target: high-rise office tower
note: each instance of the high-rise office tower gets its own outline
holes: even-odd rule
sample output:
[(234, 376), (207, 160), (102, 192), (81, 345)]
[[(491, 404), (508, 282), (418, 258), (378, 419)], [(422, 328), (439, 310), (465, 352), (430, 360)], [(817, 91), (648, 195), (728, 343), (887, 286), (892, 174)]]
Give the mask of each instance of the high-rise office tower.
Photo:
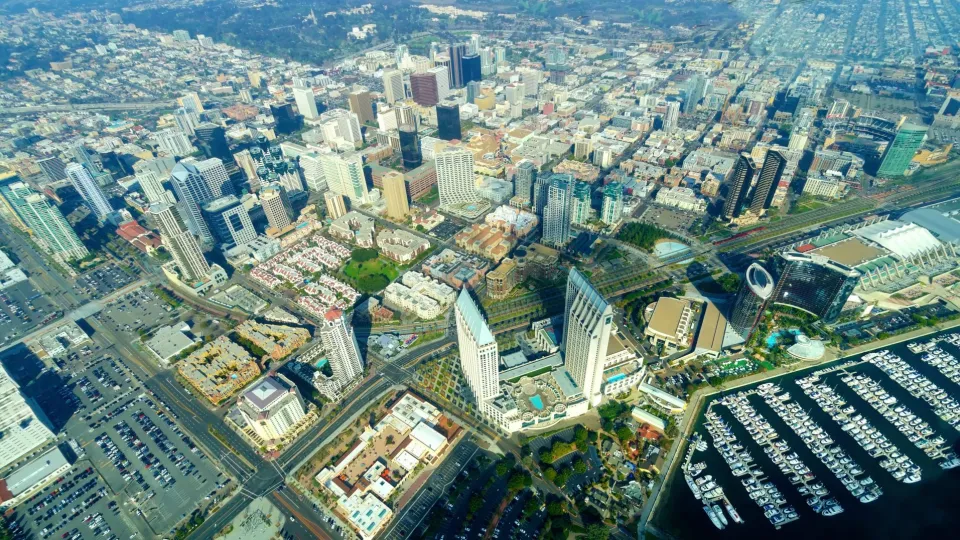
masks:
[(515, 194), (525, 199), (529, 202), (532, 200), (532, 189), (537, 179), (538, 171), (535, 165), (532, 161), (524, 159), (517, 164), (514, 176)]
[(327, 144), (333, 147), (337, 147), (337, 142), (342, 141), (349, 146), (358, 147), (363, 143), (362, 134), (359, 117), (353, 112), (343, 109), (331, 109), (321, 114), (320, 119), (320, 129)]
[(276, 373), (260, 380), (243, 393), (238, 400), (237, 409), (248, 425), (262, 441), (277, 443), (306, 416), (302, 400), (296, 385), (282, 374)]
[(235, 195), (227, 195), (203, 204), (202, 211), (204, 218), (216, 240), (223, 246), (230, 247), (243, 245), (255, 239), (257, 235), (247, 209)]
[(448, 48), (449, 62), (449, 79), (451, 88), (462, 88), (464, 84), (462, 65), (462, 60), (466, 52), (466, 44), (451, 44)]
[(363, 363), (358, 343), (352, 327), (349, 323), (347, 316), (340, 309), (332, 308), (325, 315), (319, 330), (320, 338), (326, 352), (328, 361), (335, 381), (339, 383), (339, 388), (344, 388), (363, 375)]
[(196, 150), (191, 143), (187, 135), (183, 131), (174, 128), (158, 131), (155, 136), (159, 150), (169, 155), (178, 157), (190, 155)]
[(299, 112), (305, 119), (312, 120), (318, 118), (320, 113), (319, 113), (314, 92), (310, 87), (293, 87), (293, 95)]
[(404, 220), (410, 212), (406, 187), (406, 182), (402, 173), (395, 171), (390, 171), (384, 175), (382, 179), (384, 196), (387, 204), (387, 215), (396, 220)]
[(415, 73), (410, 75), (410, 83), (413, 100), (418, 104), (425, 107), (435, 106), (439, 101), (439, 97), (436, 74), (428, 72), (426, 73)]
[(498, 373), (499, 355), (497, 343), (484, 318), (465, 287), (459, 293), (455, 306), (455, 313), (461, 369), (480, 411), (484, 411), (483, 402), (499, 395), (499, 377)]
[(411, 126), (415, 129), (419, 129), (419, 119), (412, 106), (399, 104), (394, 108), (397, 119), (397, 126)]
[(480, 34), (475, 33), (470, 35), (470, 40), (468, 43), (468, 54), (473, 55), (479, 54), (481, 47), (481, 38)]
[(402, 101), (405, 99), (404, 80), (402, 71), (398, 70), (390, 70), (383, 73), (383, 81), (385, 92), (385, 96), (388, 104), (392, 105), (398, 101)]
[(543, 225), (542, 242), (547, 245), (555, 247), (563, 247), (569, 241), (571, 220), (572, 194), (574, 181), (571, 175), (561, 174), (554, 174), (551, 178), (547, 193), (546, 205), (543, 211)]
[(175, 200), (169, 192), (163, 187), (163, 179), (156, 171), (149, 169), (143, 169), (134, 174), (145, 197), (149, 203), (175, 203)]
[(228, 174), (222, 160), (215, 158), (211, 158), (194, 163), (197, 169), (208, 186), (213, 197), (218, 197), (230, 194), (234, 194), (234, 190)]
[(182, 107), (174, 111), (174, 119), (178, 128), (189, 136), (194, 136), (196, 127), (201, 124), (199, 114)]
[(505, 98), (510, 107), (509, 113), (511, 118), (518, 118), (522, 116), (522, 108), (524, 97), (524, 87), (516, 82), (505, 86)]
[(368, 202), (368, 189), (363, 170), (363, 164), (361, 156), (355, 153), (345, 154), (321, 154), (320, 157), (328, 189), (349, 199), (352, 205), (359, 206)]
[(458, 140), (462, 138), (459, 105), (453, 101), (445, 101), (440, 103), (436, 107), (438, 131), (438, 138), (445, 140)]
[(270, 105), (271, 114), (275, 121), (274, 129), (277, 134), (288, 135), (297, 131), (303, 126), (303, 117), (298, 115), (294, 112), (292, 104), (287, 103), (276, 105)]
[(198, 94), (195, 92), (190, 92), (177, 99), (178, 105), (194, 113), (200, 113), (204, 111), (203, 106)]
[(326, 191), (324, 194), (324, 199), (327, 211), (327, 217), (333, 220), (337, 219), (347, 213), (345, 202), (343, 196), (332, 191)]
[(398, 134), (400, 142), (401, 153), (404, 169), (411, 170), (422, 165), (422, 155), (419, 138), (415, 126), (408, 124), (404, 124), (399, 127)]
[(71, 183), (87, 205), (100, 221), (104, 220), (113, 210), (103, 192), (98, 184), (91, 174), (81, 164), (75, 163), (71, 163), (66, 166), (65, 171)]
[(675, 101), (666, 102), (666, 111), (663, 118), (663, 132), (672, 133), (677, 130), (680, 111), (680, 103)]
[(218, 158), (225, 161), (231, 160), (232, 158), (227, 141), (224, 128), (212, 123), (204, 123), (195, 126), (195, 134), (203, 154), (208, 158)]
[(462, 59), (462, 68), (463, 86), (471, 82), (477, 82), (482, 80), (482, 70), (481, 59), (478, 54), (464, 56)]
[(57, 157), (53, 156), (41, 159), (36, 162), (37, 166), (40, 168), (49, 183), (58, 182), (67, 178), (67, 176), (64, 162)]
[(305, 154), (301, 154), (298, 159), (300, 167), (303, 172), (304, 181), (308, 190), (317, 193), (322, 193), (328, 189), (323, 167), (323, 164), (319, 154), (312, 152)]
[(263, 186), (259, 194), (260, 202), (270, 227), (279, 230), (283, 229), (291, 224), (291, 210), (282, 187), (278, 185), (269, 184)]
[(41, 245), (49, 253), (57, 256), (64, 260), (80, 259), (88, 255), (88, 251), (57, 207), (51, 204), (43, 194), (33, 192), (24, 183), (14, 183), (9, 186), (10, 190), (22, 197), (14, 201), (14, 210)]
[(788, 160), (780, 152), (773, 150), (768, 150), (759, 173), (750, 206), (750, 212), (758, 216), (770, 207), (777, 188), (782, 176)]
[(472, 81), (466, 84), (466, 102), (469, 104), (474, 104), (475, 99), (480, 95), (480, 91), (481, 87), (480, 82), (476, 81)]
[(890, 177), (903, 175), (908, 169), (913, 158), (924, 142), (928, 127), (910, 123), (905, 123), (900, 126), (894, 139), (888, 146), (884, 153), (883, 159), (877, 172), (877, 176)]
[(194, 236), (182, 227), (171, 205), (159, 203), (150, 206), (150, 211), (160, 231), (162, 243), (172, 257), (183, 278), (183, 282), (195, 282), (204, 280), (209, 274), (211, 268), (204, 257)]
[(55, 435), (47, 425), (45, 416), (32, 400), (26, 398), (13, 378), (9, 375), (4, 367), (0, 365), (0, 433), (4, 433), (0, 440), (0, 468), (5, 468), (30, 452), (55, 440)]
[(170, 180), (178, 200), (178, 208), (181, 216), (186, 224), (189, 231), (201, 239), (201, 241), (208, 244), (212, 243), (213, 239), (202, 217), (201, 205), (216, 198), (196, 165), (190, 163), (180, 162), (172, 170)]
[(473, 153), (465, 148), (458, 146), (449, 146), (435, 156), (437, 175), (437, 180), (440, 202), (442, 206), (474, 202), (480, 199), (475, 187), (474, 158)]
[(67, 154), (75, 161), (83, 165), (93, 176), (104, 170), (99, 158), (98, 152), (92, 152), (81, 144), (76, 144), (67, 150)]
[(589, 221), (591, 214), (591, 192), (590, 185), (584, 182), (574, 180), (572, 184), (572, 191), (570, 203), (570, 212), (569, 217), (571, 224), (583, 225)]
[(603, 195), (601, 211), (601, 220), (609, 225), (615, 224), (622, 219), (623, 211), (623, 186), (618, 182), (611, 182), (603, 187)]
[(438, 66), (427, 70), (427, 73), (432, 73), (436, 76), (437, 96), (439, 101), (445, 100), (451, 93), (451, 89), (452, 87), (449, 78), (449, 72), (446, 66)]
[(538, 175), (534, 181), (532, 207), (542, 222), (549, 195), (549, 188), (553, 178), (551, 174)]
[(372, 101), (370, 92), (366, 90), (355, 90), (348, 95), (348, 100), (350, 111), (357, 115), (361, 124), (372, 123), (377, 123), (374, 115)]
[(773, 277), (764, 267), (757, 263), (752, 263), (746, 270), (743, 281), (733, 306), (729, 322), (733, 329), (744, 339), (748, 339), (760, 318), (767, 303), (773, 295), (775, 287)]
[(747, 192), (750, 186), (756, 167), (750, 155), (746, 153), (741, 153), (733, 170), (728, 192), (724, 204), (722, 211), (722, 217), (726, 219), (731, 219), (739, 217), (746, 198)]
[(594, 406), (598, 405), (602, 397), (603, 370), (613, 323), (613, 308), (593, 286), (584, 275), (574, 268), (568, 276), (565, 306), (563, 336), (561, 346), (565, 367), (578, 387), (582, 389), (584, 395)]
[(776, 283), (772, 302), (796, 308), (816, 316), (828, 323), (836, 319), (860, 279), (860, 272), (854, 269), (833, 261), (822, 255), (793, 252), (780, 253), (773, 261), (773, 273)]
[(245, 149), (232, 155), (237, 165), (243, 172), (251, 191), (256, 192), (259, 188), (259, 176), (257, 172), (259, 165), (253, 158), (250, 149)]
[(707, 83), (707, 79), (701, 74), (696, 74), (688, 79), (685, 91), (686, 96), (684, 100), (682, 109), (684, 114), (691, 114), (695, 112), (698, 104), (705, 94)]

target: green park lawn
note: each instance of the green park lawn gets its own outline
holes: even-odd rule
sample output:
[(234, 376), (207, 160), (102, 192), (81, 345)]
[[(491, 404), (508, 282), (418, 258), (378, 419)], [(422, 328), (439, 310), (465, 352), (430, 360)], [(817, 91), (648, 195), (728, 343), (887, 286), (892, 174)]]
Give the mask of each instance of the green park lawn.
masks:
[(343, 273), (357, 288), (361, 293), (374, 293), (382, 290), (399, 275), (399, 271), (394, 263), (381, 257), (364, 261), (351, 260), (343, 269)]

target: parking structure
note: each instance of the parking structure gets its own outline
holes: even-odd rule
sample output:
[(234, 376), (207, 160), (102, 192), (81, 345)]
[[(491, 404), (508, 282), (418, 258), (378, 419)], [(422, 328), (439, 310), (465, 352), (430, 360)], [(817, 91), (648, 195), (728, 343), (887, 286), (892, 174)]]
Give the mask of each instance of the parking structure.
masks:
[(134, 282), (136, 278), (130, 274), (127, 270), (120, 268), (115, 262), (109, 262), (85, 273), (76, 278), (75, 283), (75, 288), (94, 299), (103, 297)]
[(58, 308), (46, 296), (41, 293), (28, 281), (22, 281), (0, 290), (0, 347), (4, 346), (27, 334), (33, 329), (48, 323), (58, 317)]

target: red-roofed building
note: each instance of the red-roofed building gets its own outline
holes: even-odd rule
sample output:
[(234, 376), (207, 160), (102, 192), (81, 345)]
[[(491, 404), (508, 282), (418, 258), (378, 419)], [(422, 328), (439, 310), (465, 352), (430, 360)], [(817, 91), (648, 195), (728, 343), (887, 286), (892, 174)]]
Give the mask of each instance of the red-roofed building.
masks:
[(144, 253), (153, 253), (157, 248), (161, 246), (161, 239), (151, 232), (145, 229), (141, 226), (135, 220), (131, 220), (120, 225), (116, 230), (117, 234), (129, 242)]

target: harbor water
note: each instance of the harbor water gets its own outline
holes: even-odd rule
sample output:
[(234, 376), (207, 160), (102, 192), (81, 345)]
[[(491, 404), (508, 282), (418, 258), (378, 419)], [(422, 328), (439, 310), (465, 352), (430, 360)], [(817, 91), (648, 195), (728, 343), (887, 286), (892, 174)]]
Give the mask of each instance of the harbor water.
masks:
[[(882, 489), (883, 495), (873, 502), (863, 503), (851, 494), (837, 478), (758, 394), (749, 395), (748, 402), (776, 431), (843, 508), (844, 512), (833, 516), (819, 515), (807, 504), (806, 499), (771, 460), (727, 407), (718, 403), (725, 394), (717, 394), (705, 403), (697, 418), (694, 431), (710, 444), (707, 451), (694, 451), (691, 462), (705, 462), (706, 469), (701, 476), (711, 475), (745, 523), (732, 523), (718, 531), (686, 483), (682, 471), (676, 469), (653, 518), (655, 527), (680, 540), (710, 538), (840, 538), (898, 539), (950, 537), (960, 536), (960, 467), (946, 470), (908, 440), (906, 436), (840, 379), (847, 373), (862, 373), (877, 381), (889, 393), (946, 439), (946, 446), (959, 450), (960, 431), (939, 418), (927, 402), (904, 389), (875, 365), (864, 363), (822, 376), (820, 382), (829, 386), (922, 469), (922, 481), (910, 484), (897, 481), (822, 409), (796, 384), (796, 380), (817, 371), (850, 361), (853, 357), (768, 380), (790, 394), (790, 400), (797, 403)], [(713, 409), (732, 429), (739, 442), (755, 459), (754, 463), (779, 490), (800, 516), (776, 529), (749, 495), (741, 482), (714, 447), (713, 442), (704, 425), (705, 413), (712, 401)], [(960, 387), (908, 349), (905, 342), (885, 349), (892, 352), (950, 395), (960, 399)], [(960, 360), (960, 348), (940, 341), (939, 348)], [(758, 383), (728, 392), (732, 394), (757, 389)], [(928, 336), (914, 341), (921, 344), (929, 341), (935, 336)], [(953, 329), (936, 336), (954, 334), (960, 330)], [(677, 456), (681, 460), (687, 451), (686, 445)]]

